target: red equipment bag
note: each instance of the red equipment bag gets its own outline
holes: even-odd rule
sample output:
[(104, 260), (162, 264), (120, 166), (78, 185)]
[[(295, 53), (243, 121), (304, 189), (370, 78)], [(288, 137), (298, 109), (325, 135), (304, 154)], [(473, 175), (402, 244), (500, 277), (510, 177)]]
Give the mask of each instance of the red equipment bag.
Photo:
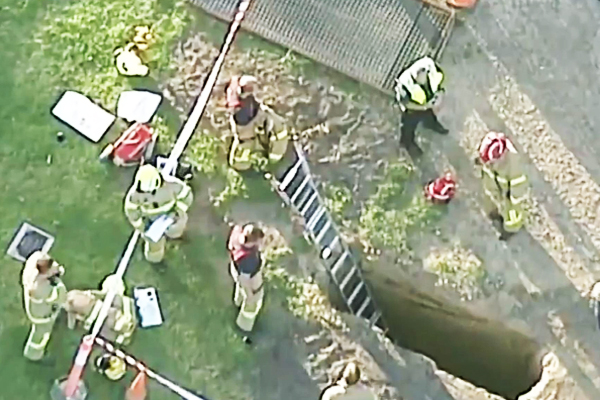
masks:
[(145, 155), (149, 147), (153, 147), (154, 141), (154, 136), (150, 128), (146, 125), (139, 123), (135, 123), (123, 133), (123, 135), (114, 143), (113, 158), (114, 164), (120, 166), (128, 166), (138, 164)]

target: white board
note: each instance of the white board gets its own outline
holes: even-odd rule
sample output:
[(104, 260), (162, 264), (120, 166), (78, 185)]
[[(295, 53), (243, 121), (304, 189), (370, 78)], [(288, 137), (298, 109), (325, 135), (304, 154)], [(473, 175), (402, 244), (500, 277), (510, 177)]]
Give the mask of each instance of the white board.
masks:
[(168, 228), (174, 223), (174, 219), (165, 215), (162, 215), (154, 221), (145, 233), (144, 235), (155, 243), (159, 241), (165, 233)]
[(117, 106), (117, 116), (124, 119), (129, 122), (134, 122), (145, 123), (149, 122), (157, 110), (162, 100), (162, 96), (158, 94), (146, 91), (141, 91), (134, 90), (122, 92), (119, 98)]
[(96, 144), (103, 137), (115, 120), (116, 117), (95, 104), (88, 98), (80, 93), (72, 91), (66, 91), (51, 111), (53, 115)]
[(142, 328), (146, 328), (155, 326), (159, 326), (163, 324), (163, 319), (157, 297), (156, 289), (152, 287), (148, 288), (134, 288), (134, 294), (135, 302), (139, 312), (140, 318), (140, 323)]

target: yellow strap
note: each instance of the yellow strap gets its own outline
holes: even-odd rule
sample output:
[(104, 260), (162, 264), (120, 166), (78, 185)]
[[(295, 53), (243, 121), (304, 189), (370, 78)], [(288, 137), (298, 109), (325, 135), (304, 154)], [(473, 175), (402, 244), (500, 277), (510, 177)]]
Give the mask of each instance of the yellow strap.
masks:
[(54, 315), (48, 316), (50, 317), (41, 318), (33, 317), (30, 310), (30, 301), (31, 299), (26, 290), (24, 295), (25, 299), (25, 307), (26, 315), (30, 321), (34, 324), (44, 324), (52, 321), (54, 317)]
[(524, 214), (513, 209), (512, 209), (508, 211), (508, 220), (506, 221), (506, 225), (509, 226), (514, 226), (518, 224), (522, 221), (523, 215)]
[(42, 336), (41, 342), (37, 343), (36, 343), (32, 341), (29, 343), (29, 346), (37, 350), (43, 350), (47, 345), (50, 339), (50, 333), (47, 333)]
[(522, 175), (518, 177), (511, 180), (510, 181), (510, 185), (513, 186), (517, 186), (517, 185), (525, 183), (527, 181), (527, 177), (524, 175)]

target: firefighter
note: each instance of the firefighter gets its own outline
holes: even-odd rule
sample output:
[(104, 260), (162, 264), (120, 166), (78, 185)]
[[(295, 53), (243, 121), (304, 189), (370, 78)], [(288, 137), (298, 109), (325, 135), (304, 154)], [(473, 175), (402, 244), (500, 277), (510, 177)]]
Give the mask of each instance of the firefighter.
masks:
[(47, 253), (36, 251), (26, 260), (21, 279), (23, 287), (24, 306), (26, 314), (32, 325), (24, 350), (24, 356), (33, 361), (41, 360), (44, 356), (47, 345), (50, 339), (54, 323), (66, 299), (67, 291), (60, 278), (64, 273), (64, 268), (53, 260)]
[(397, 77), (395, 87), (396, 99), (402, 110), (400, 143), (407, 149), (412, 156), (420, 156), (422, 151), (415, 142), (415, 131), (420, 122), (437, 133), (446, 135), (449, 131), (437, 120), (434, 110), (440, 107), (444, 91), (442, 87), (444, 75), (440, 67), (429, 57), (423, 57), (415, 62)]
[(431, 181), (426, 185), (424, 189), (426, 198), (431, 201), (435, 204), (448, 204), (455, 194), (456, 190), (456, 183), (452, 174), (448, 172), (444, 176), (440, 177), (435, 180)]
[(114, 381), (120, 380), (124, 376), (126, 372), (126, 363), (120, 358), (116, 356), (109, 354), (104, 354), (104, 355), (97, 357), (95, 361), (95, 365), (97, 372), (104, 376), (108, 379)]
[[(145, 164), (140, 167), (136, 174), (134, 184), (129, 190), (125, 198), (124, 209), (127, 218), (134, 228), (142, 232), (142, 237), (144, 241), (144, 254), (147, 261), (154, 263), (160, 263), (164, 256), (166, 236), (172, 239), (180, 238), (183, 234), (188, 220), (187, 212), (193, 200), (193, 194), (191, 189), (186, 183), (175, 177), (163, 175), (157, 168), (149, 164)], [(174, 223), (168, 228), (158, 242), (154, 242), (144, 234), (153, 222), (164, 214), (174, 219)]]
[(478, 162), (482, 167), (482, 176), (485, 192), (493, 201), (498, 209), (490, 215), (493, 220), (500, 222), (502, 226), (501, 239), (505, 240), (513, 234), (520, 230), (524, 223), (525, 218), (523, 206), (528, 190), (527, 178), (521, 169), (519, 155), (511, 141), (503, 133), (489, 132), (480, 143)]
[(260, 154), (267, 161), (267, 165), (276, 163), (282, 159), (287, 149), (290, 135), (284, 119), (275, 113), (272, 109), (257, 101), (253, 94), (253, 87), (257, 81), (253, 76), (233, 76), (226, 87), (226, 97), (227, 107), (230, 111), (230, 125), (233, 138), (229, 151), (228, 160), (231, 167), (239, 171), (247, 170), (252, 167), (254, 155)]
[(260, 252), (260, 245), (265, 233), (253, 224), (245, 225), (235, 225), (232, 229), (228, 240), (227, 247), (230, 254), (230, 272), (235, 284), (233, 300), (236, 307), (239, 307), (239, 312), (236, 320), (236, 324), (244, 334), (244, 342), (250, 343), (249, 336), (253, 329), (257, 317), (262, 307), (264, 294), (262, 271), (262, 260)]
[(65, 306), (68, 316), (68, 327), (73, 330), (79, 321), (83, 329), (88, 330), (91, 328), (97, 319), (103, 304), (106, 295), (111, 287), (116, 293), (115, 298), (109, 308), (107, 316), (100, 333), (104, 337), (108, 340), (124, 345), (129, 344), (137, 326), (137, 321), (135, 303), (133, 299), (125, 295), (125, 287), (122, 280), (113, 275), (110, 275), (103, 281), (101, 290), (69, 290), (67, 297), (67, 301)]
[(322, 392), (319, 399), (322, 400), (376, 400), (377, 398), (374, 393), (359, 383), (361, 375), (359, 366), (354, 362), (348, 362), (340, 372), (332, 384), (326, 387)]

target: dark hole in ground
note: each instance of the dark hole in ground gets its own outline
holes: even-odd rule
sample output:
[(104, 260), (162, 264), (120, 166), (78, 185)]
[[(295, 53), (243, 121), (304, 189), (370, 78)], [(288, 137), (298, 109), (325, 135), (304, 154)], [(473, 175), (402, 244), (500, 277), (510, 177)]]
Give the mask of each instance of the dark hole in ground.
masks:
[(440, 369), (509, 400), (515, 400), (518, 396), (527, 392), (540, 380), (542, 371), (541, 360), (544, 354), (541, 347), (534, 339), (499, 322), (477, 316), (462, 307), (420, 291), (399, 279), (392, 279), (378, 272), (370, 272), (365, 276), (371, 285), (375, 299), (383, 314), (388, 330), (388, 336), (399, 346), (425, 355), (434, 360)]

